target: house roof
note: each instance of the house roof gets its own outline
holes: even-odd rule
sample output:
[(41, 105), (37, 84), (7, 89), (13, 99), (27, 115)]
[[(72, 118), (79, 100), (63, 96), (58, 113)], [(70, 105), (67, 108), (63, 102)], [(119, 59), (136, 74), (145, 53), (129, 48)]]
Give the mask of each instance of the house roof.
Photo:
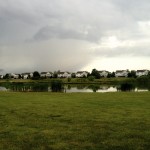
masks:
[(144, 72), (149, 70), (137, 70), (137, 72)]
[(32, 73), (23, 73), (20, 75), (30, 75)]
[(108, 73), (110, 71), (102, 70), (97, 72), (101, 73), (106, 72)]
[(64, 74), (66, 72), (58, 72), (58, 74)]
[(116, 70), (116, 73), (121, 73), (125, 71), (127, 72), (127, 70)]
[(83, 72), (89, 73), (86, 71), (79, 71), (76, 73), (85, 73)]
[(65, 73), (72, 74), (70, 73), (66, 71), (67, 72), (60, 72), (57, 74), (63, 74)]
[(41, 72), (41, 74), (47, 74), (49, 72)]

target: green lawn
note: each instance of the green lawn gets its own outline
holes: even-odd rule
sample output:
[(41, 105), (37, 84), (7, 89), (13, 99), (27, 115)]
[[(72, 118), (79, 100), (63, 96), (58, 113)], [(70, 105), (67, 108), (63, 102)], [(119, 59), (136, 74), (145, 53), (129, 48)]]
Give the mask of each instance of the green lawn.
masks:
[(138, 93), (134, 92), (98, 93), (72, 93), (68, 94), (64, 93), (22, 93), (0, 92), (0, 150), (104, 150), (148, 150), (150, 147), (150, 92), (144, 92)]

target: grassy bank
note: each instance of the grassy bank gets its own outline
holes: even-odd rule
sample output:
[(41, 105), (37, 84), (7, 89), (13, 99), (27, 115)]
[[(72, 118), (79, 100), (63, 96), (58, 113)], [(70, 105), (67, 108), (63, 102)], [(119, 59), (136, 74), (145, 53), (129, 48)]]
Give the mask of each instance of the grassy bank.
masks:
[(18, 93), (0, 92), (0, 149), (4, 150), (67, 150), (129, 150), (134, 149), (145, 150), (149, 149), (150, 145), (150, 99), (149, 101), (150, 92), (142, 93), (130, 93), (126, 92), (112, 93), (73, 93), (69, 94), (61, 93)]
[[(65, 78), (60, 78), (62, 79), (58, 79), (63, 81), (63, 83), (72, 84), (84, 84), (82, 83), (89, 84), (99, 83), (104, 84), (115, 84), (119, 83), (120, 84), (122, 82), (134, 82), (137, 80), (133, 78), (105, 78), (95, 79), (92, 81), (91, 81), (87, 78), (73, 78), (69, 79)], [(12, 83), (16, 83), (14, 82), (21, 83), (36, 83), (41, 82), (48, 83), (56, 79), (41, 79), (37, 80), (25, 79), (8, 79), (10, 80), (6, 79), (8, 80), (4, 79), (2, 79), (1, 78), (0, 83), (7, 83), (5, 82)]]

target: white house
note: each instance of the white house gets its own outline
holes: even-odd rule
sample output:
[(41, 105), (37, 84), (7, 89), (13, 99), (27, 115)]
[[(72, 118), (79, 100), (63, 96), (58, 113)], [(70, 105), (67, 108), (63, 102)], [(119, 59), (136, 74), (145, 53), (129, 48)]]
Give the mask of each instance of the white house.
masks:
[(71, 78), (71, 73), (67, 72), (59, 72), (58, 74), (58, 78)]
[(107, 77), (109, 73), (109, 72), (105, 70), (100, 70), (102, 71), (99, 71), (100, 76), (103, 77)]
[(3, 75), (0, 75), (0, 79), (3, 79)]
[(87, 71), (79, 71), (76, 73), (76, 77), (79, 78), (83, 77), (87, 77), (88, 73)]
[(41, 72), (40, 76), (44, 78), (49, 78), (53, 77), (53, 73), (51, 72)]
[(11, 78), (16, 79), (20, 78), (19, 77), (19, 74), (16, 74), (12, 73), (10, 74)]
[(22, 73), (21, 76), (23, 79), (28, 79), (33, 77), (33, 73)]
[(140, 77), (141, 76), (148, 75), (148, 72), (150, 71), (146, 70), (137, 70), (136, 72), (136, 76)]
[(115, 73), (115, 77), (127, 77), (129, 72), (127, 71), (129, 70), (117, 70)]

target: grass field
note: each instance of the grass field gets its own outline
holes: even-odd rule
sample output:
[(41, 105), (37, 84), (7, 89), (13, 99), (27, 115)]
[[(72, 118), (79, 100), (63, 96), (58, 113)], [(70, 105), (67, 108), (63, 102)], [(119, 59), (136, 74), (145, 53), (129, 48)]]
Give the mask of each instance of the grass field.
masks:
[(135, 92), (97, 93), (73, 93), (69, 94), (63, 93), (22, 93), (0, 92), (0, 150), (146, 150), (150, 149), (150, 92), (143, 92), (139, 93)]

